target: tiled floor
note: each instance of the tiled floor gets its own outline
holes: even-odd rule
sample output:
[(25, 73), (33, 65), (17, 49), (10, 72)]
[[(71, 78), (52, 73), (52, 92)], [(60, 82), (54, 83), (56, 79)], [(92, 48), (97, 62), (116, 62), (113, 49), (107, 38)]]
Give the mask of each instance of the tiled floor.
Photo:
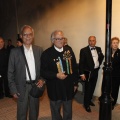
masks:
[[(99, 106), (97, 98), (96, 98), (94, 103), (95, 103), (96, 106), (95, 107), (91, 107), (92, 111), (91, 113), (87, 113), (84, 109), (82, 104), (83, 98), (83, 96), (79, 91), (76, 95), (74, 100), (73, 101), (73, 120), (98, 120), (99, 116)], [(0, 99), (0, 120), (16, 120), (16, 101), (11, 98), (3, 98), (5, 99)], [(51, 120), (51, 115), (49, 105), (49, 99), (48, 99), (46, 91), (45, 91), (44, 95), (40, 100), (40, 104), (39, 119), (37, 120)], [(114, 110), (112, 112), (112, 120), (120, 120), (120, 105), (119, 105), (117, 106), (116, 106)]]

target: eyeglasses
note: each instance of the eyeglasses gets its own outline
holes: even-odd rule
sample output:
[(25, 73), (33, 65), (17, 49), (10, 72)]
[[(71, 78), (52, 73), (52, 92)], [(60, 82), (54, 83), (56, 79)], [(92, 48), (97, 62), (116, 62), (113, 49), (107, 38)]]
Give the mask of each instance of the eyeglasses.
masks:
[(32, 33), (26, 34), (28, 33), (24, 33), (23, 36), (24, 37), (32, 37), (34, 35)]
[(57, 41), (58, 40), (64, 40), (64, 38), (52, 38)]

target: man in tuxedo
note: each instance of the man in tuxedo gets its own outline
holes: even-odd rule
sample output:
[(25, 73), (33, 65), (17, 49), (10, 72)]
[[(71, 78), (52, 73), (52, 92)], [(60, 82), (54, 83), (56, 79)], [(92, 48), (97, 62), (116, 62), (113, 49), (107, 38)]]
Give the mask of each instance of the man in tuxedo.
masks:
[(102, 52), (100, 47), (95, 46), (96, 44), (96, 37), (94, 36), (90, 36), (88, 39), (88, 44), (90, 44), (86, 47), (81, 49), (80, 52), (79, 69), (79, 73), (82, 80), (85, 81), (85, 88), (84, 101), (84, 105), (85, 109), (87, 112), (91, 112), (90, 104), (91, 106), (95, 106), (95, 105), (92, 101), (92, 99), (95, 88), (98, 76), (98, 72), (101, 64), (103, 60), (104, 56)]
[(8, 72), (8, 77), (9, 85), (11, 92), (12, 96), (17, 99), (17, 120), (27, 120), (27, 115), (28, 109), (29, 107), (29, 120), (36, 120), (38, 119), (39, 107), (39, 98), (35, 98), (30, 95), (29, 93), (32, 87), (31, 84), (27, 69), (25, 64), (25, 60), (23, 55), (22, 50), (24, 51), (25, 55), (31, 75), (32, 83), (36, 83), (38, 87), (42, 87), (44, 83), (44, 80), (41, 78), (40, 73), (40, 69), (41, 63), (40, 61), (42, 52), (42, 48), (39, 47), (32, 44), (34, 37), (34, 31), (31, 26), (26, 25), (22, 27), (21, 32), (21, 38), (23, 41), (23, 46), (12, 49), (10, 55), (9, 59)]

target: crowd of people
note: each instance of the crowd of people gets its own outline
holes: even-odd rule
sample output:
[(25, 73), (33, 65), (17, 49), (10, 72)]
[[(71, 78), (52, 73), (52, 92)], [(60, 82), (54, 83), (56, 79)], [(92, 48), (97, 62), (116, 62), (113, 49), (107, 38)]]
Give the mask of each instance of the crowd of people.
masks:
[[(32, 83), (36, 83), (37, 87), (41, 87), (46, 83), (48, 97), (50, 102), (51, 116), (52, 120), (72, 120), (72, 101), (76, 92), (78, 88), (78, 80), (80, 79), (85, 82), (84, 102), (83, 103), (84, 107), (87, 112), (91, 112), (90, 106), (96, 106), (93, 102), (93, 95), (96, 85), (98, 77), (98, 72), (103, 61), (104, 56), (100, 47), (96, 46), (97, 41), (95, 36), (89, 36), (88, 41), (88, 45), (80, 50), (79, 61), (79, 68), (77, 64), (75, 55), (72, 48), (67, 43), (67, 39), (64, 35), (63, 31), (59, 30), (56, 30), (52, 32), (50, 37), (52, 46), (47, 49), (43, 52), (42, 48), (35, 45), (33, 45), (34, 35), (34, 31), (32, 27), (28, 25), (24, 25), (21, 29), (20, 37), (17, 41), (17, 47), (14, 47), (11, 40), (9, 38), (7, 47), (5, 50), (5, 45), (4, 38), (0, 37), (0, 92), (0, 100), (5, 96), (10, 97), (17, 99), (17, 120), (27, 120), (27, 114), (29, 111), (29, 120), (37, 120), (39, 111), (39, 98), (35, 98), (30, 95), (30, 91), (32, 87), (31, 83), (26, 66), (25, 60), (22, 51), (23, 51), (27, 61), (31, 76)], [(114, 100), (112, 103), (112, 108), (113, 110), (117, 101), (120, 82), (120, 59), (119, 40), (118, 36), (111, 39), (111, 50), (112, 74), (112, 90), (111, 95)], [(63, 106), (63, 113), (61, 116), (61, 106)]]

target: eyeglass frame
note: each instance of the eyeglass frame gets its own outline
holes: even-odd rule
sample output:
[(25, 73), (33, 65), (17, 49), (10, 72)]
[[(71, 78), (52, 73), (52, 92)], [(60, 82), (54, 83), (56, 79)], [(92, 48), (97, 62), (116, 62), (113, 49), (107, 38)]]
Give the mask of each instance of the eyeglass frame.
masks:
[(22, 36), (25, 37), (32, 37), (33, 35), (33, 33), (30, 33), (26, 34), (28, 33), (23, 33)]
[(54, 38), (52, 39), (57, 41), (58, 40), (64, 40), (66, 38), (62, 37), (64, 38)]

